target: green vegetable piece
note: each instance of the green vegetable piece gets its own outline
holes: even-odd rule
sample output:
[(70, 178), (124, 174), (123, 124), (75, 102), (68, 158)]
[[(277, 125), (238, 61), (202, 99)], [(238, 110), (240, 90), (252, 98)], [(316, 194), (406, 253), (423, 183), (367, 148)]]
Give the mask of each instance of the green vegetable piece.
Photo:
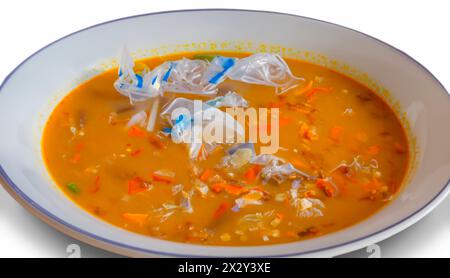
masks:
[(72, 193), (78, 194), (80, 191), (80, 190), (76, 184), (74, 183), (69, 183), (68, 182), (67, 187)]
[(195, 56), (194, 54), (194, 59), (205, 60), (210, 62), (218, 55), (212, 54), (196, 54)]

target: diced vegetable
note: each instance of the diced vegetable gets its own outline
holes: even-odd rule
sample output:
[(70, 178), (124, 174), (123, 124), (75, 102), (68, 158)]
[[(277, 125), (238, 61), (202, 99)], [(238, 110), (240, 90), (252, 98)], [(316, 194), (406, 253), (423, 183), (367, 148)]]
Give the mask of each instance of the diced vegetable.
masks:
[(343, 130), (341, 126), (335, 126), (330, 129), (330, 133), (329, 136), (333, 141), (338, 142), (341, 140), (342, 134), (342, 130)]
[(205, 169), (201, 175), (200, 178), (201, 181), (206, 181), (214, 175), (214, 170), (210, 169)]
[(80, 193), (80, 189), (79, 188), (75, 183), (71, 182), (72, 183), (69, 183), (68, 182), (67, 187), (72, 193), (76, 194)]
[(230, 209), (231, 205), (227, 202), (222, 202), (224, 203), (221, 203), (214, 213), (212, 218), (214, 219), (212, 220), (218, 220), (220, 218)]
[(406, 153), (406, 148), (402, 145), (398, 143), (395, 143), (394, 146), (395, 151), (399, 154), (403, 154)]
[(137, 156), (142, 153), (142, 149), (137, 149), (135, 150), (130, 153), (130, 156), (133, 157)]
[(138, 127), (136, 126), (132, 126), (128, 131), (128, 136), (133, 137), (144, 137), (146, 136), (146, 132)]
[(162, 175), (157, 173), (153, 173), (152, 176), (153, 181), (156, 182), (160, 182), (168, 184), (170, 184), (174, 182), (174, 178), (170, 176)]
[(301, 138), (308, 141), (317, 140), (318, 138), (315, 129), (311, 127), (307, 124), (301, 121), (299, 130), (298, 132)]
[(122, 216), (124, 219), (128, 221), (138, 225), (138, 226), (143, 227), (145, 223), (149, 216), (148, 214), (134, 213), (126, 213), (122, 214)]
[(71, 163), (75, 164), (79, 162), (81, 158), (81, 154), (79, 153), (75, 153), (70, 160)]
[(149, 135), (149, 142), (155, 147), (161, 150), (165, 149), (167, 148), (167, 144), (164, 142), (163, 141), (159, 136), (152, 133), (150, 134)]
[(193, 56), (194, 59), (203, 60), (205, 60), (210, 62), (218, 55), (212, 54), (197, 54)]
[(133, 195), (140, 192), (145, 191), (147, 190), (147, 186), (145, 181), (140, 177), (134, 177), (134, 178), (128, 181), (128, 193), (129, 195)]
[(315, 87), (311, 89), (306, 93), (307, 98), (311, 98), (316, 94), (320, 92), (325, 93), (331, 92), (332, 90), (332, 88), (319, 87)]
[(258, 175), (262, 168), (262, 166), (260, 165), (253, 165), (245, 172), (244, 176), (246, 180), (247, 183), (253, 183), (256, 179)]
[(89, 190), (90, 193), (97, 193), (100, 189), (100, 176), (96, 176), (94, 181), (92, 185)]
[(316, 183), (317, 187), (323, 191), (327, 197), (335, 197), (337, 193), (337, 191), (335, 187), (329, 180), (325, 179), (317, 179)]
[(226, 185), (223, 185), (224, 190), (228, 193), (234, 195), (239, 195), (247, 191), (248, 191), (245, 187), (238, 185), (224, 184)]

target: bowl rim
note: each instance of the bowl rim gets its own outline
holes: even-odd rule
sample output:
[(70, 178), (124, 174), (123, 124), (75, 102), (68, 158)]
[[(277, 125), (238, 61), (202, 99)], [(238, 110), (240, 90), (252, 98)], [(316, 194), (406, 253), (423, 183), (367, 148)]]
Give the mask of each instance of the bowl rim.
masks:
[[(65, 234), (88, 244), (116, 253), (124, 255), (130, 255), (126, 250), (145, 253), (149, 255), (156, 255), (180, 257), (213, 257), (207, 255), (203, 256), (166, 252), (133, 246), (120, 242), (108, 239), (75, 226), (56, 216), (35, 202), (20, 189), (10, 178), (0, 163), (0, 180), (3, 187), (17, 202), (31, 213), (54, 228)], [(162, 11), (139, 14), (125, 17), (118, 18), (86, 27), (64, 36), (44, 46), (29, 56), (18, 65), (5, 77), (0, 86), (0, 94), (4, 86), (17, 70), (30, 59), (50, 46), (72, 36), (87, 30), (104, 25), (133, 18), (164, 14), (182, 13), (189, 12), (241, 12), (267, 14), (295, 17), (334, 26), (360, 35), (376, 43), (383, 45), (396, 52), (408, 60), (412, 62), (421, 70), (432, 78), (441, 88), (444, 93), (450, 98), (450, 94), (443, 85), (427, 68), (403, 51), (381, 40), (357, 30), (327, 21), (294, 14), (279, 12), (260, 10), (211, 8), (213, 9), (189, 9)], [(406, 217), (389, 226), (364, 236), (342, 243), (308, 251), (289, 253), (277, 255), (271, 255), (267, 257), (304, 256), (334, 250), (373, 239), (372, 241), (377, 242), (382, 240), (399, 232), (412, 225), (421, 219), (434, 209), (450, 192), (450, 176), (448, 180), (441, 189), (429, 202)], [(378, 240), (373, 240), (377, 237)], [(235, 257), (239, 256), (237, 253)]]

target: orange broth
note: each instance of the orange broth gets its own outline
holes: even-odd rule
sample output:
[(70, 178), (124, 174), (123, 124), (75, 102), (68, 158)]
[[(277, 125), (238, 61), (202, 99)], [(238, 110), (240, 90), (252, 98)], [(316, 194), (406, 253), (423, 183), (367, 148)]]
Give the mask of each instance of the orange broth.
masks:
[[(283, 243), (311, 238), (337, 231), (368, 218), (392, 199), (399, 190), (408, 168), (409, 148), (406, 133), (394, 111), (374, 92), (357, 82), (334, 71), (315, 65), (292, 59), (285, 59), (294, 75), (306, 78), (304, 84), (281, 95), (276, 94), (274, 88), (227, 80), (219, 85), (219, 94), (231, 90), (244, 97), (251, 107), (278, 107), (280, 111), (280, 150), (275, 154), (302, 171), (314, 176), (318, 179), (303, 181), (298, 192), (299, 203), (295, 204), (290, 193), (292, 181), (263, 183), (258, 174), (261, 169), (249, 164), (231, 173), (217, 165), (226, 154), (226, 146), (219, 147), (204, 160), (191, 161), (185, 144), (177, 144), (156, 132), (169, 125), (163, 119), (157, 119), (155, 132), (151, 133), (140, 127), (126, 128), (128, 120), (141, 107), (150, 107), (144, 102), (133, 106), (127, 97), (121, 95), (112, 87), (117, 75), (117, 69), (109, 70), (83, 83), (67, 95), (54, 109), (45, 128), (42, 143), (44, 159), (50, 173), (56, 183), (76, 204), (104, 221), (136, 233), (173, 241), (200, 244), (241, 246)], [(265, 193), (262, 204), (245, 206), (238, 211), (232, 211), (236, 199), (248, 193), (251, 188)], [(152, 68), (167, 60), (175, 60), (184, 57), (192, 58), (196, 53), (184, 53), (168, 56), (145, 59), (140, 62)], [(192, 213), (181, 209), (178, 205), (186, 192), (191, 192)], [(305, 212), (312, 209), (310, 199), (319, 200), (324, 205), (311, 215)], [(162, 105), (177, 96), (187, 96), (166, 93)], [(225, 56), (243, 57), (247, 55), (236, 53), (221, 53)], [(199, 192), (199, 183), (209, 188), (206, 194)], [(158, 171), (172, 172), (173, 176), (161, 176)], [(176, 192), (179, 184), (183, 185), (183, 192)], [(260, 146), (255, 144), (256, 154)], [(199, 97), (189, 94), (192, 99)]]

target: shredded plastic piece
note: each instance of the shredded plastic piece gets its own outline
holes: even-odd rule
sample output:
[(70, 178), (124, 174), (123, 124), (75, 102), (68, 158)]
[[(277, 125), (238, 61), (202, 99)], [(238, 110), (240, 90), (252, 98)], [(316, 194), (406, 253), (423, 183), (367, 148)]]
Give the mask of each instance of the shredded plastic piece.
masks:
[(122, 52), (122, 56), (120, 62), (118, 77), (114, 84), (114, 86), (118, 92), (125, 96), (129, 97), (131, 102), (142, 101), (151, 98), (156, 97), (162, 94), (162, 88), (153, 82), (151, 82), (152, 74), (153, 73), (145, 69), (141, 73), (136, 73), (134, 69), (135, 64), (132, 58), (125, 46)]
[(183, 184), (179, 184), (172, 186), (172, 194), (175, 195), (176, 195), (183, 190), (184, 187)]
[(152, 106), (150, 111), (148, 123), (146, 129), (147, 131), (151, 132), (155, 129), (154, 128), (156, 121), (157, 115), (158, 117), (159, 103), (160, 102), (159, 98), (155, 98), (155, 99), (152, 104)]
[(236, 150), (232, 153), (233, 154), (224, 157), (221, 164), (227, 167), (231, 167), (235, 169), (238, 169), (249, 163), (251, 161), (254, 151), (250, 148), (240, 148)]
[(207, 61), (201, 60), (192, 60), (184, 58), (177, 61), (166, 62), (154, 69), (155, 80), (161, 83), (164, 91), (183, 93), (204, 94), (213, 94), (217, 93), (216, 84), (209, 83), (207, 74), (209, 69), (209, 65)]
[(296, 213), (298, 217), (318, 217), (323, 216), (322, 210), (325, 206), (321, 200), (314, 198), (309, 198), (299, 197), (299, 190), (301, 190), (301, 180), (294, 180), (289, 191), (291, 201), (291, 205), (296, 209)]
[(297, 169), (289, 163), (287, 163), (282, 159), (276, 156), (267, 154), (262, 154), (264, 155), (259, 155), (252, 159), (252, 164), (265, 165), (260, 172), (260, 176), (266, 184), (269, 180), (273, 180), (280, 184), (284, 182), (292, 175), (298, 175), (309, 179), (313, 179), (313, 177)]
[(228, 149), (227, 152), (230, 156), (231, 155), (237, 151), (237, 150), (242, 149), (251, 149), (252, 153), (252, 160), (255, 156), (255, 151), (254, 144), (252, 143), (241, 143), (243, 144), (238, 144)]
[(181, 191), (182, 196), (180, 202), (180, 206), (185, 212), (189, 213), (193, 213), (193, 208), (191, 202), (191, 198), (193, 194), (193, 191), (185, 192), (187, 191)]
[(237, 80), (248, 83), (271, 86), (275, 87), (279, 95), (299, 85), (299, 81), (303, 81), (303, 79), (294, 76), (286, 63), (279, 55), (267, 53), (258, 53), (237, 61), (235, 66), (229, 72), (228, 77), (233, 80)]
[(232, 211), (237, 212), (242, 208), (247, 206), (250, 205), (262, 205), (263, 203), (264, 193), (258, 190), (250, 190), (248, 193), (239, 198), (235, 199), (235, 206), (232, 207)]
[(197, 179), (194, 183), (195, 187), (195, 188), (198, 192), (202, 198), (206, 197), (209, 191), (209, 189), (208, 185), (203, 182), (202, 181)]
[(319, 217), (323, 216), (323, 214), (322, 210), (325, 206), (321, 200), (314, 198), (297, 198), (293, 200), (292, 204), (296, 210), (297, 212), (297, 216), (300, 217)]
[(234, 92), (230, 91), (225, 94), (226, 95), (220, 96), (219, 96), (206, 102), (209, 105), (217, 108), (224, 107), (248, 107), (248, 102), (240, 95)]
[(127, 124), (127, 126), (128, 128), (135, 125), (140, 125), (138, 126), (144, 127), (147, 119), (147, 113), (144, 111), (140, 111), (131, 117)]

